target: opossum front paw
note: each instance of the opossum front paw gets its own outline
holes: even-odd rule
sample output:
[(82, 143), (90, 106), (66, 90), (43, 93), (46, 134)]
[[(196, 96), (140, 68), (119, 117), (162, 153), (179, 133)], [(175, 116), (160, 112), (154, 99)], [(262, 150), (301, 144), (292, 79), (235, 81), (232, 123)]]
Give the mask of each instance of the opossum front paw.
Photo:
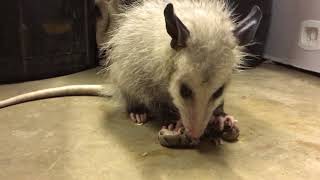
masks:
[(130, 119), (135, 123), (138, 125), (142, 125), (147, 122), (147, 113), (140, 114), (132, 113), (131, 111), (130, 115)]
[(226, 141), (231, 142), (237, 141), (239, 136), (240, 132), (239, 128), (236, 125), (237, 121), (238, 122), (233, 116), (228, 115), (224, 117), (224, 127), (221, 138)]
[(212, 116), (212, 117), (208, 126), (205, 134), (211, 138), (212, 138), (215, 144), (221, 144), (221, 138), (226, 141), (230, 142), (237, 141), (237, 140), (239, 136), (239, 129), (236, 125), (237, 121), (233, 116), (227, 115), (220, 115), (216, 116)]
[(215, 124), (215, 127), (220, 128), (218, 129), (222, 131), (226, 128), (231, 128), (235, 126), (238, 121), (239, 120), (236, 120), (233, 116), (227, 115), (219, 115), (217, 116), (213, 115), (209, 123), (210, 124)]
[(192, 139), (189, 137), (188, 137), (184, 127), (183, 126), (181, 121), (179, 121), (175, 124), (171, 124), (168, 126), (163, 126), (161, 130), (159, 131), (158, 138), (159, 141), (162, 146), (173, 148), (188, 148), (196, 146), (201, 141), (198, 139)]
[(147, 122), (150, 117), (149, 116), (149, 112), (145, 105), (144, 105), (137, 103), (131, 103), (133, 104), (129, 104), (127, 111), (129, 115), (131, 120), (138, 125), (142, 125)]

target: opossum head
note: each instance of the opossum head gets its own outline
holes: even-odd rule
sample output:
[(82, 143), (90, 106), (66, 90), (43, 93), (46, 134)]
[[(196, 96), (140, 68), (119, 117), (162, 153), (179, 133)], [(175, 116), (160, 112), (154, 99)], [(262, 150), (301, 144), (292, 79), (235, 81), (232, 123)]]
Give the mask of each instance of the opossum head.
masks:
[[(169, 91), (174, 103), (178, 110), (183, 124), (191, 137), (198, 138), (202, 135), (211, 117), (213, 112), (219, 105), (223, 103), (223, 97), (225, 90), (228, 86), (233, 70), (236, 65), (240, 60), (242, 55), (240, 45), (248, 43), (254, 35), (261, 18), (261, 11), (256, 8), (251, 12), (250, 17), (248, 17), (237, 25), (233, 25), (231, 20), (215, 24), (199, 27), (195, 25), (188, 27), (180, 20), (174, 12), (173, 5), (168, 3), (164, 11), (167, 32), (171, 38), (170, 47), (176, 52), (174, 58), (176, 68), (171, 77), (169, 84)], [(209, 30), (206, 32), (215, 32), (219, 34), (200, 34), (204, 32), (202, 28), (208, 28), (214, 25), (220, 27), (211, 27), (214, 31)]]

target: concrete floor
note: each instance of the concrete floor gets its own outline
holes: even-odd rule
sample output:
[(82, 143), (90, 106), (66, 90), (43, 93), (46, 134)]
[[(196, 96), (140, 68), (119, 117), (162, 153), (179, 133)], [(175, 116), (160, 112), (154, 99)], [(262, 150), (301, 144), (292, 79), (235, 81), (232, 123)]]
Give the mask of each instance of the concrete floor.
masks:
[[(111, 179), (136, 179), (140, 180), (159, 179), (173, 179), (177, 180), (196, 179), (204, 180), (209, 179), (255, 179), (278, 180), (291, 179), (320, 179), (320, 78), (283, 67), (269, 64), (265, 64), (257, 69), (243, 72), (235, 75), (233, 83), (226, 100), (226, 110), (237, 117), (241, 131), (240, 140), (236, 143), (226, 144), (216, 147), (207, 142), (203, 143), (199, 149), (190, 150), (180, 150), (168, 149), (160, 146), (157, 141), (157, 132), (160, 127), (152, 123), (142, 126), (137, 126), (131, 123), (121, 109), (109, 100), (96, 97), (71, 97), (57, 98), (26, 103), (6, 108), (0, 110), (0, 180), (44, 180), (48, 179), (61, 180), (75, 180), (90, 179), (94, 180)], [(0, 86), (0, 95), (1, 99), (33, 90), (70, 84), (99, 83), (103, 80), (95, 75), (96, 69), (62, 77), (38, 81)]]

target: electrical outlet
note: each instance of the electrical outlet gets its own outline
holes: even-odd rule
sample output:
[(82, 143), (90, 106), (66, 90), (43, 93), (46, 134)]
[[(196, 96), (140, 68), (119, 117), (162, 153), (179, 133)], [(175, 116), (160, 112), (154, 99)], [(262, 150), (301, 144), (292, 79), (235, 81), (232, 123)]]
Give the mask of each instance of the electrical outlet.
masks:
[(304, 49), (307, 50), (320, 50), (320, 21), (312, 20), (306, 20), (308, 21), (303, 21), (301, 25), (300, 35), (299, 46)]

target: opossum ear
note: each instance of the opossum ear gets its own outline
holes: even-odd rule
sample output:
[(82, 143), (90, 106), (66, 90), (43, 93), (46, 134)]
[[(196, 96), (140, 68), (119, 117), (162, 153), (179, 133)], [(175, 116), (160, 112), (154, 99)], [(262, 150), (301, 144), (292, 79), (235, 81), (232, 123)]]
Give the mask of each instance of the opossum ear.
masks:
[(187, 28), (175, 14), (173, 5), (170, 2), (166, 7), (164, 11), (165, 20), (166, 24), (166, 28), (167, 32), (171, 37), (172, 39), (170, 44), (173, 49), (178, 50), (187, 46), (186, 43), (187, 40), (190, 35), (190, 33), (188, 29)]
[(242, 45), (250, 43), (254, 38), (255, 36), (261, 20), (262, 18), (262, 13), (261, 9), (257, 6), (254, 6), (251, 10), (249, 14), (242, 20), (238, 23), (234, 31), (235, 36), (239, 39), (239, 44)]

